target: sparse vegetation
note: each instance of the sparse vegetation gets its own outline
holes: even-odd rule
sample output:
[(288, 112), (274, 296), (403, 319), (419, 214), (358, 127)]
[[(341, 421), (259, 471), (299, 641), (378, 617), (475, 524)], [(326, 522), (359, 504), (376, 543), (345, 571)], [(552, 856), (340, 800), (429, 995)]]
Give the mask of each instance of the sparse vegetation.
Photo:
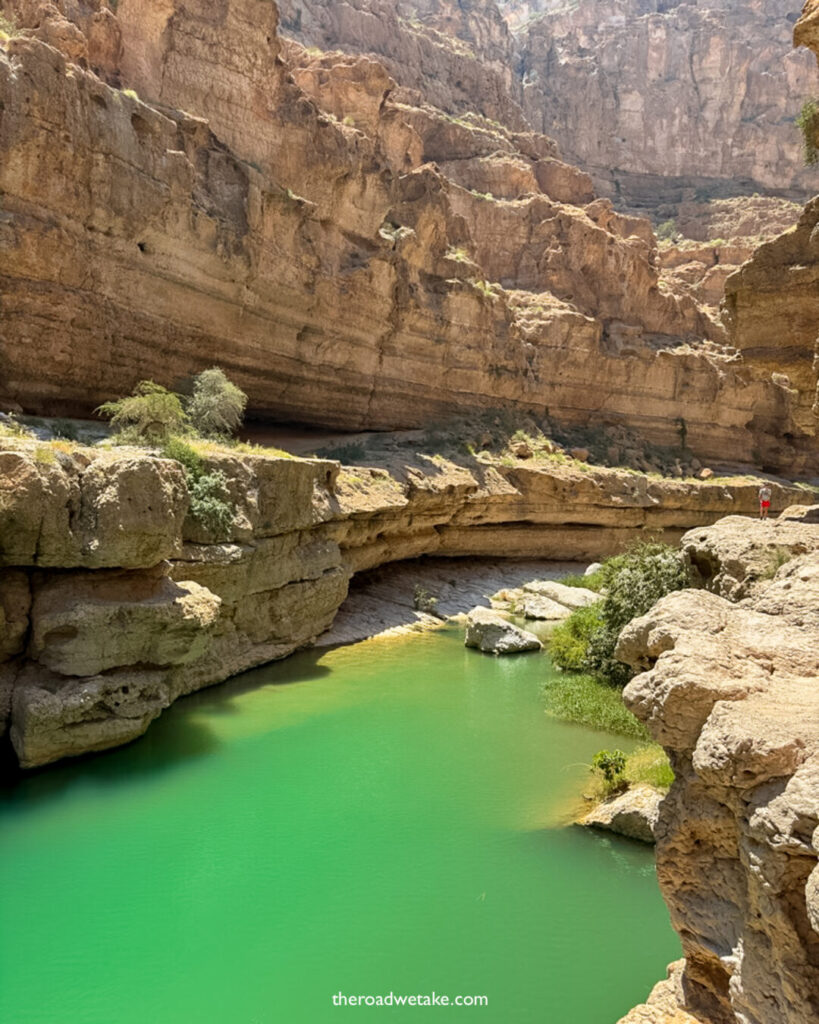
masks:
[(648, 785), (662, 793), (667, 792), (674, 780), (674, 774), (665, 751), (658, 744), (648, 743), (640, 746), (621, 760), (622, 751), (600, 751), (595, 757), (590, 768), (594, 776), (588, 797), (597, 802), (607, 799), (633, 786), (642, 784)]
[(189, 422), (180, 396), (151, 381), (140, 381), (131, 396), (104, 403), (96, 410), (97, 414), (109, 419), (117, 443), (148, 444), (163, 445), (173, 436), (187, 432)]
[(759, 576), (759, 580), (770, 580), (774, 578), (781, 567), (793, 559), (793, 552), (789, 549), (778, 545), (774, 550), (770, 552), (769, 565)]
[(139, 100), (138, 94), (133, 88), (130, 88), (122, 90), (123, 95), (135, 100)]
[(819, 139), (819, 100), (811, 98), (804, 103), (799, 114), (796, 119), (796, 123), (800, 131), (802, 138), (804, 160), (806, 165), (813, 166), (819, 161), (819, 147), (817, 143)]
[(14, 37), (19, 34), (19, 30), (15, 22), (7, 16), (0, 14), (0, 43), (4, 42)]
[(416, 610), (439, 618), (438, 605), (439, 601), (438, 597), (419, 584), (417, 584), (414, 589), (413, 605)]
[(241, 427), (247, 403), (247, 395), (229, 380), (223, 371), (218, 367), (213, 367), (202, 372), (194, 378), (192, 395), (188, 403), (187, 412), (193, 428), (203, 436), (220, 439), (231, 436)]
[(11, 437), (18, 438), (33, 437), (32, 432), (12, 415), (4, 414), (0, 414), (0, 437)]
[(460, 263), (468, 263), (473, 262), (465, 248), (461, 246), (456, 247), (450, 246), (446, 252), (446, 258), (453, 260)]
[(162, 449), (163, 456), (178, 462), (184, 467), (190, 499), (189, 515), (210, 533), (222, 538), (228, 536), (235, 513), (235, 506), (231, 500), (227, 479), (224, 473), (219, 470), (208, 471), (204, 461), (191, 445), (179, 437), (171, 437)]
[(676, 222), (674, 219), (669, 219), (658, 225), (656, 229), (656, 236), (659, 241), (664, 242), (672, 242), (678, 234)]

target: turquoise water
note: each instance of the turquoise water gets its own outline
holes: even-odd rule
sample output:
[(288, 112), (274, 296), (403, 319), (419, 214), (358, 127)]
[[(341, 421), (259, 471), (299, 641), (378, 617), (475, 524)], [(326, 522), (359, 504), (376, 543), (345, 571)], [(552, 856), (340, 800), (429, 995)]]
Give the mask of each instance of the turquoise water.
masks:
[[(606, 735), (552, 721), (542, 713), (539, 690), (550, 663), (542, 654), (497, 660), (463, 648), (459, 635), (446, 631), (299, 655), (178, 703), (131, 747), (33, 774), (4, 792), (0, 812), (0, 1020), (5, 1024), (300, 1024), (393, 1017), (570, 1024), (608, 1024), (641, 999), (680, 951), (657, 887), (650, 850), (562, 825), (592, 754), (612, 742)], [(487, 997), (489, 1005), (470, 1007), (335, 1007), (332, 995), (431, 994)]]

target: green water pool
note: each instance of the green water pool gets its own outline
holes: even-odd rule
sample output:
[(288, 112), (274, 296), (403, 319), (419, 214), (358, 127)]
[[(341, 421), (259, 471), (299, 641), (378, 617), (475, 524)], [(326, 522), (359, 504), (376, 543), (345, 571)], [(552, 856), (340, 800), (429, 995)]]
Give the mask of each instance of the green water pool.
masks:
[[(613, 742), (607, 735), (553, 721), (543, 714), (539, 691), (550, 664), (543, 654), (497, 660), (463, 648), (459, 633), (448, 631), (300, 654), (179, 702), (131, 747), (38, 772), (4, 789), (0, 801), (0, 1021), (7, 1024), (303, 1024), (396, 1017), (552, 1024), (611, 1024), (646, 993), (680, 951), (657, 887), (650, 850), (563, 824), (592, 754)], [(488, 1006), (334, 1006), (333, 995), (431, 995), (484, 996)]]

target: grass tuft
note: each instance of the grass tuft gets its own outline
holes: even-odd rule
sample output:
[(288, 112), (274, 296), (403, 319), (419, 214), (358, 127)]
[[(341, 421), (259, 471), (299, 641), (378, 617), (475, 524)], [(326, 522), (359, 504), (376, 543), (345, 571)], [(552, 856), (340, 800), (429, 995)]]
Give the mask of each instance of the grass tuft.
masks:
[(648, 734), (642, 723), (625, 707), (620, 690), (598, 680), (590, 674), (566, 674), (549, 680), (544, 686), (543, 693), (545, 698), (547, 714), (561, 720), (636, 739), (647, 739)]

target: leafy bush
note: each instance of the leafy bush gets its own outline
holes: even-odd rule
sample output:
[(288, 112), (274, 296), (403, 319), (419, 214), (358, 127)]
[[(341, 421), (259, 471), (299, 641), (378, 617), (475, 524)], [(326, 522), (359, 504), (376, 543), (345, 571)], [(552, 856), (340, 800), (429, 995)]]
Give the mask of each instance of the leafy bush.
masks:
[(600, 602), (591, 606), (578, 609), (567, 619), (556, 626), (549, 637), (549, 652), (554, 663), (561, 669), (577, 672), (583, 671), (586, 665), (586, 655), (592, 635), (601, 628)]
[(609, 797), (621, 792), (628, 788), (628, 783), (625, 777), (625, 772), (627, 759), (625, 753), (619, 749), (613, 751), (601, 750), (592, 758), (591, 770), (602, 775), (602, 787), (604, 796)]
[(550, 654), (559, 667), (575, 671), (580, 670), (594, 673), (614, 686), (624, 686), (631, 677), (631, 668), (615, 659), (614, 652), (621, 631), (631, 620), (644, 614), (664, 595), (691, 586), (690, 573), (678, 552), (669, 546), (655, 543), (639, 543), (625, 553), (607, 560), (600, 571), (602, 591), (605, 595), (601, 603), (576, 611), (554, 631), (550, 640)]
[(603, 567), (603, 586), (605, 595), (601, 609), (602, 626), (591, 636), (586, 659), (587, 668), (600, 674), (614, 684), (622, 686), (632, 677), (630, 668), (614, 658), (614, 652), (620, 633), (629, 622), (645, 613), (664, 595), (691, 586), (690, 571), (677, 551), (669, 546), (655, 543), (642, 543), (636, 545), (623, 554), (607, 561)]
[(97, 414), (109, 418), (111, 426), (115, 432), (117, 441), (121, 443), (139, 443), (162, 444), (186, 428), (188, 421), (180, 397), (152, 381), (140, 381), (132, 395), (118, 400), (104, 403), (96, 410)]
[(809, 99), (804, 103), (798, 116), (796, 122), (802, 136), (804, 161), (807, 166), (815, 165), (819, 159), (819, 148), (816, 143), (819, 138), (819, 102), (814, 99)]
[(188, 403), (187, 412), (193, 426), (202, 436), (221, 438), (233, 435), (241, 425), (247, 403), (247, 395), (231, 382), (220, 368), (214, 367), (202, 372), (194, 379), (192, 396)]
[(234, 516), (235, 510), (230, 498), (227, 478), (222, 471), (216, 470), (210, 473), (203, 474), (197, 478), (187, 480), (190, 497), (190, 516), (211, 533), (223, 537), (229, 535)]
[(190, 497), (189, 516), (210, 533), (222, 537), (229, 535), (235, 512), (235, 508), (231, 500), (227, 479), (224, 473), (218, 469), (207, 473), (205, 462), (193, 448), (183, 440), (173, 436), (163, 447), (163, 456), (181, 463), (185, 470), (187, 485)]

